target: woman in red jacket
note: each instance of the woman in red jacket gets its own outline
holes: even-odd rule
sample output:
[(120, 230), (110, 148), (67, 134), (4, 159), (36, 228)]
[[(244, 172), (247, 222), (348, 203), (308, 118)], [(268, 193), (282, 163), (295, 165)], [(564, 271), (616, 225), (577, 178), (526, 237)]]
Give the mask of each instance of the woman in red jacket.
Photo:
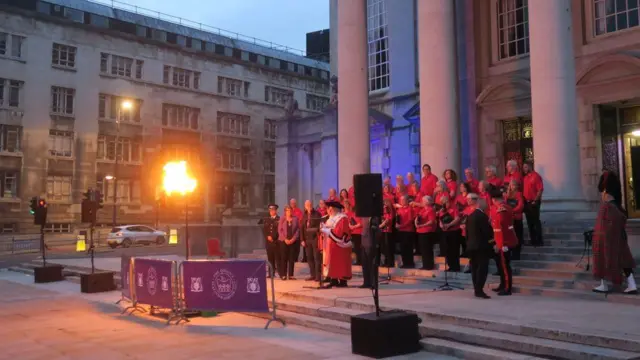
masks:
[(460, 249), (461, 243), (460, 218), (460, 214), (453, 202), (447, 197), (443, 197), (442, 209), (439, 211), (438, 215), (439, 225), (442, 230), (442, 237), (445, 248), (446, 259), (449, 271), (456, 272), (460, 272)]
[(458, 188), (457, 181), (457, 175), (455, 171), (451, 169), (448, 169), (444, 171), (443, 177), (445, 180), (448, 192), (450, 199), (455, 199), (456, 197), (457, 192)]
[(351, 239), (353, 246), (353, 251), (356, 256), (356, 265), (361, 265), (362, 233), (362, 228), (361, 219), (355, 216), (355, 210), (348, 199), (343, 200), (343, 205), (345, 209), (345, 215), (347, 215), (349, 223), (349, 227), (351, 231)]
[[(339, 202), (344, 206), (345, 206), (345, 212), (346, 210), (346, 206), (344, 203), (345, 200), (349, 200), (349, 195), (347, 190), (346, 189), (342, 189), (340, 192), (339, 197), (340, 198)], [(351, 205), (353, 205), (352, 203)]]
[(393, 188), (391, 185), (385, 184), (383, 187), (383, 201), (390, 200), (392, 204), (395, 203), (395, 196), (393, 192)]
[(409, 205), (407, 195), (400, 196), (400, 203), (396, 210), (396, 214), (397, 221), (395, 225), (397, 231), (396, 234), (396, 240), (400, 242), (401, 249), (402, 263), (401, 268), (415, 268), (415, 265), (413, 257), (414, 241), (415, 234), (414, 221), (414, 208)]
[(380, 247), (380, 251), (384, 256), (384, 262), (379, 261), (378, 263), (383, 267), (391, 268), (395, 267), (395, 242), (393, 236), (394, 209), (393, 204), (393, 200), (385, 199), (384, 202), (382, 222), (381, 222), (379, 227), (382, 233), (382, 243)]
[(437, 222), (437, 218), (436, 213), (433, 207), (433, 201), (431, 196), (424, 196), (422, 200), (422, 206), (417, 209), (416, 217), (414, 221), (422, 258), (422, 270), (434, 270), (434, 255), (433, 248), (436, 243), (438, 243)]
[(511, 180), (506, 192), (504, 194), (505, 201), (512, 210), (513, 216), (513, 222), (514, 230), (518, 239), (518, 245), (513, 248), (511, 260), (520, 260), (520, 256), (523, 239), (523, 224), (524, 198), (520, 189), (520, 183), (516, 180)]

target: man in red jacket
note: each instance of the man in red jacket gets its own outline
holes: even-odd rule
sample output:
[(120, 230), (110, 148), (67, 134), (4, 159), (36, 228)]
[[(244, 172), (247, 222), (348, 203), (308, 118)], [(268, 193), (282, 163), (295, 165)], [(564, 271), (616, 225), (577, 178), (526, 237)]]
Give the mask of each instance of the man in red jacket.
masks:
[(494, 250), (499, 264), (498, 268), (500, 277), (500, 285), (493, 290), (497, 292), (499, 296), (506, 296), (511, 295), (512, 289), (512, 270), (510, 264), (512, 250), (517, 246), (518, 242), (514, 229), (513, 222), (513, 213), (511, 207), (505, 203), (502, 193), (499, 189), (494, 189), (491, 195), (492, 199), (492, 203), (490, 220), (494, 233)]

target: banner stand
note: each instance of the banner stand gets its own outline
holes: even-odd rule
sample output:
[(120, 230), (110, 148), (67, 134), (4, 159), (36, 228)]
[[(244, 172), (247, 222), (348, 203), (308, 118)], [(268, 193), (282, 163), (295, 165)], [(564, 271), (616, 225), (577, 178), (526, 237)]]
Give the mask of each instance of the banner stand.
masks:
[(175, 320), (175, 325), (179, 325), (183, 321), (189, 324), (190, 320), (185, 315), (186, 311), (184, 297), (184, 284), (182, 280), (182, 267), (184, 262), (181, 262), (176, 268), (175, 278), (176, 280), (175, 307), (168, 319), (167, 324), (171, 324), (171, 321)]
[(276, 313), (277, 303), (276, 305), (275, 294), (275, 269), (272, 268), (270, 263), (268, 261), (267, 264), (270, 276), (272, 305), (273, 310), (272, 311), (272, 317), (267, 322), (264, 329), (267, 330), (272, 322), (277, 321), (275, 322), (279, 322), (284, 326), (286, 326), (285, 321), (277, 317)]
[[(136, 260), (132, 257), (133, 258), (129, 258), (129, 266), (126, 270), (121, 272), (121, 287), (128, 287), (129, 293), (129, 297), (126, 296), (124, 291), (121, 292), (121, 299), (114, 303), (118, 305), (124, 301), (130, 302), (131, 305), (127, 307), (122, 310), (121, 314), (125, 314), (128, 310), (133, 310), (128, 314), (131, 315), (137, 311), (143, 313), (147, 311), (139, 305), (138, 305), (135, 294), (135, 288), (132, 281), (133, 277), (133, 262)], [(123, 256), (123, 262), (126, 258)]]

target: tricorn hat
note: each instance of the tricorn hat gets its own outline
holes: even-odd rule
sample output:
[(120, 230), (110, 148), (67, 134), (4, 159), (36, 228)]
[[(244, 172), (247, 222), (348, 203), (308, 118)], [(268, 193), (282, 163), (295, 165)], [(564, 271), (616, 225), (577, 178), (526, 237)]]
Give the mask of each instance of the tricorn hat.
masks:
[(325, 204), (328, 207), (333, 207), (339, 209), (343, 209), (344, 207), (341, 203), (337, 201), (327, 200), (326, 199)]

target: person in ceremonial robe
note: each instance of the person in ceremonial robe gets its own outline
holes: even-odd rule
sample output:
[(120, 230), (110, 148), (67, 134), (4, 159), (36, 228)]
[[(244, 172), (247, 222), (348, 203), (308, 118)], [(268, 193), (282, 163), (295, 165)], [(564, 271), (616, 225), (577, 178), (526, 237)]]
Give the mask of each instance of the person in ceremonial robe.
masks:
[(491, 193), (492, 199), (492, 206), (490, 219), (494, 234), (494, 250), (498, 264), (498, 271), (500, 278), (500, 283), (498, 287), (493, 289), (500, 296), (506, 296), (511, 295), (513, 282), (511, 263), (511, 259), (513, 250), (518, 244), (518, 240), (514, 230), (513, 219), (513, 212), (510, 206), (505, 203), (502, 191), (494, 188)]
[(533, 170), (533, 164), (530, 162), (525, 162), (523, 166), (524, 177), (523, 180), (523, 194), (525, 201), (525, 206), (524, 211), (526, 218), (530, 236), (530, 239), (533, 246), (544, 246), (542, 224), (540, 218), (540, 214), (541, 198), (544, 190), (543, 181), (540, 175)]
[(485, 181), (498, 189), (501, 189), (503, 185), (503, 180), (498, 177), (497, 174), (497, 170), (495, 166), (491, 165), (485, 167)]
[(329, 218), (321, 226), (321, 231), (325, 236), (323, 250), (323, 271), (325, 278), (329, 283), (329, 287), (335, 286), (340, 287), (347, 287), (347, 282), (352, 276), (352, 266), (351, 262), (352, 244), (348, 217), (342, 212), (343, 206), (340, 202), (334, 201), (325, 201), (328, 208)]
[(460, 256), (461, 238), (460, 223), (461, 219), (459, 211), (453, 202), (449, 197), (442, 197), (442, 207), (438, 213), (438, 217), (439, 225), (442, 231), (442, 235), (441, 245), (443, 245), (446, 259), (448, 267), (447, 271), (456, 272), (460, 272)]
[(455, 199), (457, 194), (457, 186), (458, 188), (457, 181), (457, 175), (455, 171), (451, 169), (446, 169), (443, 174), (443, 178), (444, 178), (450, 199)]
[(396, 200), (396, 203), (400, 203), (400, 198), (408, 195), (407, 192), (407, 188), (402, 175), (397, 175), (396, 178), (396, 185), (394, 191), (395, 196)]
[(328, 192), (328, 196), (326, 200), (329, 201), (340, 201), (340, 198), (338, 197), (336, 189), (332, 188), (330, 188)]
[(395, 203), (395, 196), (393, 192), (393, 188), (391, 185), (385, 184), (383, 187), (383, 201), (388, 200), (389, 200), (393, 203)]
[(511, 181), (516, 180), (519, 184), (523, 184), (523, 176), (519, 169), (518, 162), (515, 160), (509, 160), (506, 165), (506, 173), (503, 180), (503, 187), (506, 191), (510, 185)]
[(400, 196), (400, 203), (396, 210), (396, 216), (397, 220), (395, 225), (397, 230), (396, 239), (400, 243), (402, 260), (402, 264), (401, 268), (415, 268), (415, 265), (413, 257), (415, 231), (414, 224), (414, 220), (415, 216), (414, 212), (414, 208), (409, 205), (408, 200), (408, 195)]
[(383, 214), (382, 221), (379, 226), (382, 233), (382, 242), (380, 248), (381, 253), (384, 255), (384, 262), (378, 261), (384, 267), (392, 268), (395, 267), (395, 243), (393, 235), (393, 226), (395, 215), (393, 204), (393, 200), (389, 199), (385, 199), (383, 203)]
[(269, 277), (274, 276), (275, 272), (277, 271), (280, 259), (279, 235), (278, 231), (280, 219), (277, 213), (278, 205), (274, 204), (269, 204), (268, 208), (269, 216), (261, 220), (259, 224), (263, 226), (263, 234), (265, 238), (265, 245), (267, 254), (267, 258), (270, 265), (271, 269), (268, 275)]
[(300, 251), (300, 223), (297, 217), (293, 215), (292, 207), (286, 206), (284, 210), (285, 216), (280, 221), (278, 229), (281, 252), (280, 266), (278, 267), (280, 276), (282, 280), (295, 280), (294, 275), (294, 267)]
[(629, 295), (638, 293), (633, 271), (636, 265), (629, 247), (626, 231), (627, 212), (621, 207), (621, 187), (619, 178), (614, 172), (606, 171), (601, 176), (598, 187), (601, 194), (601, 202), (597, 217), (592, 240), (593, 258), (593, 275), (601, 283), (592, 291), (602, 293), (606, 293), (610, 291), (608, 280), (615, 286), (622, 286), (623, 276), (627, 283), (626, 289), (622, 292)]
[(434, 254), (433, 249), (434, 245), (438, 243), (437, 222), (436, 212), (433, 207), (433, 200), (431, 196), (424, 196), (422, 199), (423, 206), (417, 208), (416, 215), (414, 222), (422, 257), (422, 270), (434, 270)]
[(353, 245), (353, 252), (355, 253), (356, 259), (355, 265), (362, 266), (362, 257), (361, 259), (362, 251), (362, 224), (360, 218), (355, 215), (355, 210), (348, 199), (343, 202), (344, 209), (349, 221), (349, 225), (351, 236), (351, 241)]
[(406, 190), (407, 194), (409, 197), (409, 201), (411, 202), (415, 201), (420, 202), (423, 201), (418, 197), (420, 192), (420, 185), (415, 178), (414, 173), (410, 172), (406, 174), (407, 181)]
[[(436, 186), (437, 180), (438, 182), (438, 177), (431, 172), (431, 168), (429, 164), (424, 164), (422, 167), (422, 176), (420, 186), (420, 192), (422, 196), (428, 195), (433, 197)], [(434, 200), (435, 202), (435, 197)]]
[(523, 242), (523, 214), (525, 201), (520, 189), (520, 183), (515, 179), (510, 182), (506, 192), (504, 194), (505, 201), (513, 211), (513, 221), (515, 233), (518, 240), (518, 245), (513, 249), (512, 256), (512, 260), (520, 260), (521, 249)]
[(339, 200), (343, 205), (344, 207), (344, 202), (349, 200), (349, 195), (347, 190), (345, 189), (341, 189), (339, 196)]
[(469, 168), (465, 169), (465, 183), (467, 183), (470, 187), (470, 193), (474, 193), (478, 194), (479, 192), (479, 180), (475, 178), (475, 174), (474, 169), (469, 167)]
[(490, 241), (494, 238), (494, 233), (486, 213), (479, 209), (479, 196), (475, 193), (471, 193), (467, 195), (469, 213), (466, 219), (465, 224), (467, 240), (467, 253), (469, 258), (475, 297), (486, 299), (491, 298), (483, 291), (485, 286), (488, 273), (489, 261), (493, 256), (493, 251)]
[(311, 201), (307, 200), (304, 205), (305, 210), (303, 216), (301, 234), (302, 240), (301, 244), (307, 256), (306, 256), (310, 271), (310, 276), (305, 280), (310, 281), (321, 281), (321, 271), (322, 263), (321, 254), (318, 245), (318, 237), (321, 218), (321, 214), (316, 210), (315, 210)]

